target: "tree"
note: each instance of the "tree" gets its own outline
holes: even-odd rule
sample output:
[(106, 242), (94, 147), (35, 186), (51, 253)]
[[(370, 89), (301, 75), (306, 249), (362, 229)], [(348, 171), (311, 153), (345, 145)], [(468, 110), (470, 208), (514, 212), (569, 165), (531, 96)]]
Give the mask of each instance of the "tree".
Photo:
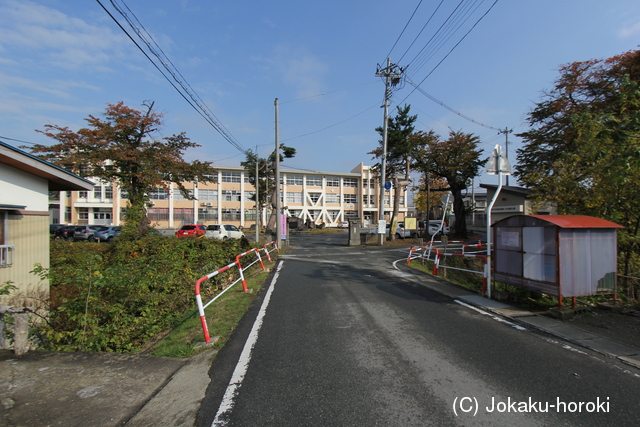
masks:
[(418, 185), (412, 188), (414, 196), (413, 203), (418, 212), (426, 212), (426, 219), (431, 219), (434, 213), (434, 209), (442, 204), (442, 198), (443, 192), (447, 188), (447, 184), (445, 180), (434, 175), (433, 173), (429, 172), (430, 173), (425, 173), (420, 177)]
[(447, 140), (443, 140), (432, 132), (417, 132), (413, 138), (422, 140), (423, 148), (418, 157), (417, 166), (424, 175), (430, 173), (447, 181), (447, 188), (453, 196), (453, 208), (455, 216), (454, 234), (462, 238), (468, 238), (466, 223), (466, 210), (463, 199), (463, 193), (469, 185), (471, 179), (479, 175), (480, 168), (485, 165), (488, 159), (481, 159), (483, 150), (479, 148), (479, 138), (471, 134), (467, 134), (460, 131), (451, 131)]
[[(387, 147), (385, 171), (386, 177), (390, 177), (393, 183), (394, 191), (394, 200), (391, 221), (393, 227), (398, 215), (400, 196), (405, 191), (406, 184), (401, 185), (398, 176), (404, 176), (405, 183), (410, 180), (411, 165), (416, 149), (414, 143), (417, 142), (410, 137), (415, 129), (414, 124), (417, 119), (417, 115), (409, 115), (410, 105), (406, 105), (403, 107), (397, 107), (398, 114), (395, 117), (389, 118), (387, 128)], [(383, 149), (384, 139), (379, 139), (380, 146), (368, 154), (373, 154), (377, 158), (381, 159), (383, 155)], [(375, 130), (383, 137), (384, 127), (379, 127)], [(376, 169), (381, 170), (381, 163), (374, 165)], [(390, 233), (390, 239), (395, 239), (395, 233)], [(380, 188), (385, 187), (382, 182)]]
[(640, 267), (640, 190), (637, 184), (640, 180), (640, 51), (636, 50), (606, 59), (572, 63), (562, 66), (553, 87), (526, 117), (531, 129), (517, 136), (523, 137), (523, 147), (517, 151), (518, 162), (514, 175), (526, 186), (536, 191), (538, 198), (557, 202), (559, 212), (565, 214), (585, 214), (605, 218), (625, 226), (619, 233), (619, 245), (625, 274)]
[[(275, 171), (275, 151), (271, 153), (268, 159), (263, 158), (259, 158), (258, 154), (250, 150), (247, 150), (245, 160), (240, 164), (244, 167), (249, 179), (249, 183), (258, 188), (259, 200), (256, 200), (256, 195), (252, 196), (252, 200), (256, 201), (257, 216), (262, 208), (270, 204), (272, 208), (272, 212), (268, 221), (267, 230), (275, 230), (275, 222), (276, 218), (275, 214), (276, 200)], [(286, 158), (294, 158), (297, 149), (280, 144), (280, 152), (281, 150), (279, 161), (282, 161)], [(256, 161), (258, 165), (258, 173), (256, 177)]]
[(39, 132), (59, 142), (51, 146), (35, 145), (29, 149), (40, 157), (75, 173), (118, 184), (128, 195), (128, 202), (124, 234), (138, 235), (147, 231), (148, 223), (146, 216), (146, 209), (149, 203), (149, 193), (157, 188), (167, 187), (167, 182), (174, 182), (185, 198), (194, 199), (184, 187), (183, 182), (194, 181), (211, 181), (208, 176), (215, 172), (210, 162), (195, 161), (188, 163), (183, 158), (184, 150), (200, 146), (190, 140), (182, 133), (157, 140), (152, 136), (162, 124), (162, 114), (153, 110), (154, 103), (144, 102), (142, 112), (125, 106), (122, 101), (115, 104), (108, 104), (103, 119), (90, 115), (86, 120), (89, 126), (74, 132), (68, 128), (55, 125), (45, 125), (45, 130)]

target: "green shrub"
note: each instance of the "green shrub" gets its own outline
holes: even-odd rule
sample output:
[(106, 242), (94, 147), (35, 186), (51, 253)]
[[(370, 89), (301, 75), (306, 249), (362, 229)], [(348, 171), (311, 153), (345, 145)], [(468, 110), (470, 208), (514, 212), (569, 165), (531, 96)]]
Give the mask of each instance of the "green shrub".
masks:
[[(48, 323), (41, 326), (39, 333), (48, 349), (70, 351), (106, 351), (125, 352), (134, 351), (160, 332), (170, 327), (188, 311), (194, 308), (194, 285), (197, 279), (232, 262), (236, 255), (252, 248), (246, 239), (222, 241), (213, 239), (173, 238), (151, 235), (134, 241), (116, 240), (112, 245), (84, 242), (72, 243), (54, 240), (51, 245), (51, 264), (49, 274), (51, 289), (51, 305)], [(228, 277), (222, 275), (203, 290), (213, 295)]]

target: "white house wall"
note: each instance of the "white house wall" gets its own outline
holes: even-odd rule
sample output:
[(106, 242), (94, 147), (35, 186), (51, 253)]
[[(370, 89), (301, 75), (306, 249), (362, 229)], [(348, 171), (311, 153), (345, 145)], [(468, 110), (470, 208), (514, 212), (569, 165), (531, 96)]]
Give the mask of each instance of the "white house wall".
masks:
[(49, 207), (48, 202), (48, 183), (46, 180), (4, 164), (0, 164), (0, 182), (2, 182), (2, 186), (0, 186), (0, 204), (23, 205), (30, 211), (47, 211)]

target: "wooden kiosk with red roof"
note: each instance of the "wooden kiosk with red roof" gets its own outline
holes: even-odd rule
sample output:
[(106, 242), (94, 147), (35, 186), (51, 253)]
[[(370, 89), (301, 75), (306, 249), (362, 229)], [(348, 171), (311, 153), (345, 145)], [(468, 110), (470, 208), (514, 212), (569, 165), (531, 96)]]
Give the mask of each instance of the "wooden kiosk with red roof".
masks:
[(602, 294), (613, 294), (617, 296), (617, 229), (623, 227), (607, 220), (589, 216), (577, 215), (514, 215), (498, 221), (492, 225), (494, 247), (493, 252), (493, 277), (496, 281), (558, 297), (559, 308), (562, 308), (562, 297), (572, 297), (575, 305), (575, 297)]

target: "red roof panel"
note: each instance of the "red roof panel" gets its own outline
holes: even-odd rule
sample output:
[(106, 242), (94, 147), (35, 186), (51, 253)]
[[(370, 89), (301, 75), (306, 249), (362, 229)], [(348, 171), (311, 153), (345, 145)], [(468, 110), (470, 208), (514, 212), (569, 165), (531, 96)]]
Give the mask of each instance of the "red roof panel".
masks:
[(562, 228), (625, 228), (622, 226), (610, 221), (595, 217), (584, 215), (528, 215), (531, 217), (537, 218), (551, 223)]

